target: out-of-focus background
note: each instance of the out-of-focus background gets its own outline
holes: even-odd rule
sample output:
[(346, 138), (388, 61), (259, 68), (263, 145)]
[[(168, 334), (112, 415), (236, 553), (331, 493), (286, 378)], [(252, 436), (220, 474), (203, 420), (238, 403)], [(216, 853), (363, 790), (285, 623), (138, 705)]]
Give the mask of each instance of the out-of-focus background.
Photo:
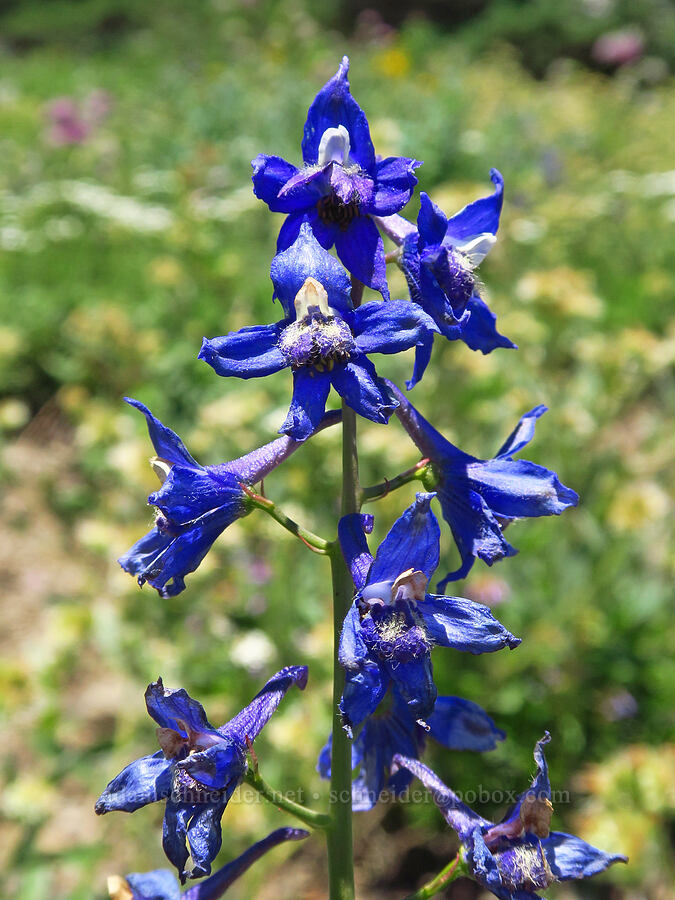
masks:
[[(480, 702), (509, 734), (498, 750), (483, 757), (428, 749), (427, 760), (455, 789), (522, 789), (532, 775), (532, 743), (549, 728), (551, 778), (571, 799), (557, 808), (555, 825), (632, 859), (589, 883), (551, 889), (554, 898), (664, 899), (672, 896), (674, 779), (672, 569), (668, 475), (672, 473), (672, 365), (675, 358), (675, 157), (673, 153), (675, 10), (667, 0), (476, 0), (417, 4), (290, 0), (7, 2), (0, 11), (0, 352), (2, 660), (0, 666), (3, 750), (0, 762), (0, 894), (25, 900), (104, 897), (106, 875), (165, 866), (159, 838), (161, 806), (95, 819), (92, 802), (126, 762), (155, 748), (154, 726), (145, 713), (142, 690), (158, 674), (202, 700), (213, 722), (226, 721), (281, 664), (307, 662), (312, 676), (305, 696), (291, 692), (257, 744), (263, 773), (277, 786), (324, 792), (313, 765), (329, 726), (329, 585), (326, 564), (258, 514), (229, 529), (177, 599), (162, 601), (122, 572), (114, 560), (147, 529), (152, 517), (144, 498), (155, 485), (144, 421), (120, 399), (135, 395), (182, 435), (195, 456), (206, 464), (225, 461), (272, 437), (290, 398), (287, 372), (261, 382), (224, 381), (196, 359), (201, 337), (276, 318), (268, 272), (280, 221), (251, 193), (250, 160), (263, 150), (297, 161), (306, 106), (348, 51), (353, 92), (368, 114), (377, 152), (421, 158), (420, 183), (448, 213), (490, 189), (488, 170), (496, 165), (507, 179), (500, 243), (480, 270), (501, 330), (521, 346), (484, 357), (459, 344), (436, 343), (432, 365), (413, 399), (446, 435), (477, 456), (492, 454), (523, 412), (542, 401), (550, 407), (526, 456), (553, 468), (582, 495), (581, 506), (558, 519), (523, 521), (508, 532), (521, 554), (490, 569), (479, 562), (457, 592), (487, 603), (523, 643), (517, 651), (479, 657), (437, 651), (434, 662), (439, 688)], [(401, 897), (445, 865), (455, 843), (434, 807), (387, 804), (357, 818), (358, 895), (366, 900)], [(325, 432), (270, 478), (266, 490), (304, 522), (328, 534), (338, 491), (338, 435)], [(323, 848), (319, 839), (273, 852), (230, 891), (234, 898), (322, 898)], [(376, 482), (413, 464), (417, 457), (395, 421), (388, 427), (361, 427), (363, 481)], [(241, 802), (225, 813), (223, 862), (287, 818), (267, 805)], [(376, 506), (379, 537), (412, 495), (412, 486)], [(378, 360), (378, 370), (402, 382), (412, 363), (408, 355)], [(477, 887), (461, 881), (448, 894), (456, 900), (479, 896)], [(444, 564), (454, 566), (456, 552), (444, 535)], [(480, 810), (491, 817), (504, 811), (486, 802)], [(391, 293), (404, 296), (400, 276)]]

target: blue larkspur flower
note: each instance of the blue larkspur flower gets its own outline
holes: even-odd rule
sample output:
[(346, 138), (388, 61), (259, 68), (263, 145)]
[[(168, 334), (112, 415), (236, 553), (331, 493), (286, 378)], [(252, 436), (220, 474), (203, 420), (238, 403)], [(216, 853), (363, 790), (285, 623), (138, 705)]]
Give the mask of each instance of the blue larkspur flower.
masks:
[[(182, 882), (208, 874), (221, 845), (221, 817), (229, 800), (246, 773), (246, 753), (248, 744), (255, 739), (276, 709), (287, 690), (294, 684), (303, 690), (307, 680), (307, 666), (288, 666), (276, 673), (247, 706), (225, 725), (217, 729), (210, 724), (200, 703), (191, 698), (184, 689), (166, 689), (160, 679), (147, 687), (145, 697), (148, 714), (158, 723), (157, 736), (161, 750), (134, 761), (110, 782), (96, 803), (95, 812), (100, 815), (115, 810), (132, 812), (158, 800), (166, 800), (163, 828), (163, 846), (168, 859), (177, 869)], [(193, 868), (185, 869), (190, 857)]]
[(252, 845), (238, 857), (217, 870), (213, 875), (181, 892), (177, 878), (170, 870), (162, 869), (144, 873), (130, 873), (125, 878), (113, 877), (108, 879), (108, 889), (111, 900), (218, 900), (238, 878), (246, 872), (252, 864), (273, 848), (287, 841), (298, 841), (309, 837), (309, 832), (303, 829), (284, 827), (271, 832), (268, 836)]
[[(398, 244), (397, 261), (406, 278), (411, 300), (421, 306), (434, 320), (441, 334), (450, 340), (463, 340), (472, 350), (479, 350), (486, 354), (498, 347), (515, 349), (516, 345), (496, 330), (496, 317), (480, 297), (480, 287), (475, 270), (495, 244), (503, 200), (503, 178), (495, 168), (490, 172), (495, 188), (494, 192), (469, 204), (449, 219), (425, 192), (421, 192), (421, 205), (416, 227), (403, 217), (396, 215), (375, 219), (381, 229)], [(409, 389), (416, 382), (414, 377), (408, 384)]]
[[(367, 811), (375, 805), (384, 791), (398, 796), (408, 787), (414, 776), (403, 768), (393, 771), (392, 760), (396, 754), (416, 759), (424, 752), (427, 735), (449, 749), (480, 752), (491, 750), (506, 736), (480, 706), (463, 698), (451, 696), (437, 696), (432, 714), (427, 719), (425, 729), (417, 722), (401, 692), (394, 684), (391, 691), (391, 705), (389, 709), (369, 716), (354, 739), (351, 746), (352, 770), (359, 770), (352, 784), (352, 807), (354, 811)], [(317, 769), (322, 777), (330, 779), (332, 738), (330, 738), (320, 753)]]
[(550, 739), (547, 733), (535, 746), (534, 754), (537, 770), (529, 789), (524, 792), (502, 822), (496, 824), (477, 814), (465, 804), (427, 767), (417, 760), (400, 755), (394, 758), (395, 765), (405, 769), (420, 779), (431, 792), (435, 802), (445, 819), (458, 834), (464, 857), (474, 878), (501, 900), (536, 900), (536, 891), (545, 889), (555, 882), (587, 878), (599, 873), (615, 862), (627, 862), (626, 857), (618, 854), (607, 854), (573, 835), (550, 831), (550, 822), (553, 811), (549, 778), (543, 747)]
[(504, 538), (504, 528), (518, 518), (558, 515), (569, 507), (577, 505), (579, 499), (576, 492), (562, 484), (554, 472), (532, 462), (513, 458), (533, 439), (536, 420), (548, 410), (541, 404), (522, 416), (517, 426), (493, 458), (485, 460), (467, 454), (445, 439), (409, 402), (397, 387), (388, 381), (390, 389), (400, 401), (396, 413), (407, 432), (423, 455), (431, 461), (437, 481), (435, 487), (444, 517), (450, 527), (461, 557), (461, 566), (438, 583), (438, 590), (443, 590), (447, 582), (465, 578), (477, 557), (491, 565), (502, 558), (514, 556), (518, 551)]
[[(185, 589), (185, 575), (195, 571), (216, 539), (231, 523), (251, 511), (243, 485), (250, 486), (259, 482), (300, 446), (299, 442), (287, 437), (281, 437), (231, 462), (214, 466), (202, 466), (194, 460), (177, 434), (163, 424), (139, 401), (127, 398), (127, 402), (145, 415), (151, 440), (157, 455), (150, 462), (162, 482), (161, 488), (148, 496), (148, 503), (156, 507), (158, 511), (154, 527), (135, 544), (118, 561), (124, 570), (136, 576), (141, 587), (147, 580), (164, 599), (176, 595)], [(321, 428), (333, 424), (339, 420), (339, 413), (332, 413), (323, 418)]]
[(270, 270), (276, 297), (281, 303), (286, 317), (274, 324), (249, 327), (212, 339), (204, 339), (200, 355), (219, 375), (246, 378), (265, 376), (290, 367), (293, 374), (293, 394), (288, 415), (280, 430), (299, 441), (305, 440), (315, 430), (323, 415), (331, 385), (349, 406), (362, 416), (378, 423), (386, 423), (396, 404), (368, 358), (369, 353), (390, 354), (421, 345), (436, 328), (432, 319), (420, 308), (406, 301), (371, 302), (354, 309), (351, 300), (349, 278), (339, 262), (318, 243), (309, 225), (303, 222), (293, 245), (275, 257)]
[(253, 182), (255, 195), (266, 202), (271, 211), (288, 214), (278, 238), (278, 251), (293, 245), (303, 221), (309, 222), (319, 242), (327, 249), (334, 246), (345, 267), (361, 282), (388, 297), (384, 245), (371, 216), (387, 216), (399, 212), (409, 201), (417, 181), (413, 170), (421, 164), (413, 159), (393, 157), (379, 160), (375, 155), (367, 118), (350, 93), (348, 76), (349, 60), (344, 57), (335, 76), (320, 90), (309, 108), (302, 144), (303, 168), (299, 169), (280, 157), (261, 154), (253, 160)]
[(439, 562), (440, 527), (430, 508), (434, 493), (418, 493), (416, 499), (394, 524), (373, 558), (369, 551), (364, 532), (372, 529), (372, 516), (353, 514), (343, 517), (338, 526), (339, 539), (356, 588), (355, 599), (346, 616), (340, 640), (339, 659), (347, 674), (340, 708), (344, 723), (349, 729), (359, 725), (376, 710), (392, 681), (404, 699), (413, 719), (424, 721), (433, 711), (437, 693), (433, 679), (430, 652), (433, 646), (443, 646), (477, 654), (516, 647), (520, 642), (497, 621), (487, 607), (463, 598), (427, 594), (426, 587)]

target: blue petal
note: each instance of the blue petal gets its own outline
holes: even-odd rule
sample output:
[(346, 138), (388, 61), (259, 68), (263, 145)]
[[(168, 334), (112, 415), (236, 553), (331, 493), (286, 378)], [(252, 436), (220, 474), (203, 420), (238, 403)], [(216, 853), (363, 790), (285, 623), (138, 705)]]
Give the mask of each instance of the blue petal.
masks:
[(404, 767), (420, 780), (429, 790), (435, 803), (438, 807), (445, 819), (458, 834), (462, 841), (466, 841), (472, 834), (476, 828), (481, 828), (493, 824), (484, 819), (464, 804), (454, 792), (428, 767), (416, 759), (397, 754), (393, 760), (394, 764), (400, 767)]
[(259, 154), (252, 162), (253, 169), (252, 182), (255, 196), (264, 201), (273, 212), (284, 212), (289, 213), (304, 209), (309, 205), (306, 196), (287, 196), (279, 197), (279, 193), (283, 187), (299, 171), (296, 167), (277, 156), (269, 156), (265, 154)]
[(496, 458), (510, 458), (524, 448), (534, 437), (536, 422), (549, 409), (544, 405), (538, 405), (527, 413), (521, 417), (516, 427), (499, 450), (495, 455)]
[(479, 705), (463, 698), (452, 696), (439, 696), (436, 701), (433, 712), (426, 720), (430, 735), (448, 749), (482, 752), (495, 749), (497, 742), (505, 739), (505, 732), (496, 727), (495, 723)]
[(390, 395), (382, 380), (378, 377), (373, 365), (366, 356), (359, 353), (353, 353), (349, 363), (336, 366), (330, 374), (330, 379), (336, 390), (349, 406), (360, 415), (372, 421), (382, 424), (386, 424), (397, 404)]
[(331, 384), (331, 379), (328, 373), (317, 373), (313, 368), (299, 368), (293, 372), (293, 393), (288, 414), (279, 431), (288, 435), (297, 441), (302, 442), (312, 435), (319, 425), (324, 414), (326, 402)]
[(148, 713), (161, 727), (168, 728), (179, 733), (184, 737), (188, 737), (188, 730), (199, 733), (211, 733), (216, 734), (214, 727), (209, 723), (202, 705), (191, 697), (185, 689), (167, 689), (160, 678), (148, 686), (145, 693), (145, 700)]
[(413, 170), (422, 164), (414, 159), (395, 157), (390, 157), (377, 162), (375, 174), (375, 192), (371, 202), (363, 208), (364, 212), (379, 216), (388, 216), (399, 212), (410, 201), (417, 179)]
[(373, 559), (368, 547), (366, 535), (372, 532), (374, 517), (369, 514), (352, 513), (342, 517), (338, 523), (338, 537), (343, 555), (351, 573), (356, 590), (360, 591), (365, 585)]
[(503, 201), (503, 193), (504, 181), (498, 170), (491, 169), (490, 176), (495, 188), (494, 192), (490, 195), (470, 203), (448, 220), (446, 234), (453, 242), (465, 241), (485, 233), (497, 234)]
[(271, 832), (268, 836), (250, 847), (234, 860), (228, 863), (203, 882), (191, 889), (184, 900), (215, 900), (222, 895), (232, 884), (236, 880), (248, 870), (252, 864), (273, 848), (286, 841), (293, 841), (302, 840), (309, 837), (309, 832), (302, 829), (284, 827)]
[(428, 331), (422, 339), (417, 343), (416, 348), (412, 377), (406, 383), (406, 388), (411, 391), (421, 380), (427, 368), (431, 358), (434, 337), (433, 332)]
[(374, 189), (373, 179), (359, 170), (355, 171), (349, 171), (339, 164), (335, 163), (331, 165), (330, 184), (333, 192), (344, 204), (356, 203), (362, 213), (367, 211), (371, 208)]
[(353, 332), (356, 338), (356, 345), (360, 351), (367, 354), (372, 353), (392, 354), (411, 348), (427, 337), (429, 332), (439, 332), (435, 322), (416, 304), (400, 300), (394, 300), (385, 303), (377, 302), (369, 302), (356, 309), (354, 316)]
[(421, 241), (423, 247), (427, 246), (440, 245), (443, 241), (445, 237), (448, 222), (447, 218), (441, 209), (434, 203), (431, 200), (427, 193), (421, 191), (420, 198), (420, 210), (417, 221), (418, 230)]
[(176, 868), (183, 884), (186, 876), (184, 871), (189, 855), (186, 843), (187, 839), (187, 824), (194, 808), (190, 804), (175, 802), (169, 797), (167, 801), (163, 820), (162, 843), (164, 851), (168, 859)]
[(459, 337), (472, 350), (488, 354), (497, 348), (517, 349), (517, 345), (496, 330), (496, 316), (482, 299), (475, 295), (467, 303), (467, 309), (470, 313), (468, 319), (461, 325)]
[(323, 285), (327, 293), (329, 306), (341, 313), (352, 310), (350, 280), (343, 267), (318, 241), (309, 222), (301, 220), (298, 224), (298, 233), (291, 245), (273, 259), (271, 266), (271, 278), (274, 285), (274, 294), (280, 301), (288, 318), (295, 318), (294, 299), (308, 277), (314, 278)]
[(488, 607), (463, 598), (453, 597), (446, 597), (428, 594), (424, 601), (417, 602), (417, 610), (422, 617), (429, 639), (438, 645), (476, 654), (495, 651), (508, 647), (512, 649), (519, 645), (521, 641), (510, 633), (492, 614)]
[(386, 693), (390, 680), (380, 663), (371, 657), (367, 657), (361, 661), (358, 667), (346, 668), (343, 692), (339, 707), (344, 725), (349, 729), (355, 728), (376, 710)]
[(547, 763), (543, 747), (550, 742), (550, 736), (549, 732), (545, 732), (544, 736), (536, 743), (533, 754), (537, 769), (529, 792), (534, 792), (540, 798), (551, 799), (551, 790)]
[(256, 738), (278, 706), (287, 691), (291, 686), (296, 685), (301, 691), (306, 687), (308, 670), (306, 666), (287, 666), (272, 676), (261, 690), (245, 708), (220, 729), (220, 733), (237, 741), (245, 744), (247, 737), (251, 742)]
[(340, 259), (349, 272), (365, 285), (381, 293), (385, 300), (390, 299), (386, 276), (386, 263), (383, 241), (376, 226), (369, 217), (358, 216), (344, 230), (340, 229), (335, 233), (335, 248)]
[[(119, 561), (123, 568), (137, 575), (138, 580), (141, 585), (146, 581), (154, 587), (162, 598), (175, 596), (185, 589), (184, 579), (186, 575), (196, 570), (206, 554), (222, 531), (236, 519), (246, 513), (246, 508), (242, 503), (238, 511), (231, 503), (223, 507), (209, 511), (192, 522), (189, 527), (176, 536), (172, 534), (161, 536), (166, 539), (166, 545), (153, 556), (143, 553), (146, 544), (161, 543), (152, 531), (140, 541)], [(140, 560), (147, 557), (148, 561), (146, 568), (140, 569)]]
[(472, 486), (481, 496), (496, 516), (504, 518), (519, 518), (561, 514), (565, 509), (578, 504), (578, 495), (560, 482), (555, 472), (525, 460), (513, 460), (509, 458), (499, 458), (491, 460), (468, 464), (466, 471)]
[(213, 339), (204, 338), (198, 358), (205, 361), (221, 376), (233, 376), (245, 379), (269, 375), (279, 371), (287, 366), (287, 361), (278, 346), (279, 336), (283, 326), (278, 324), (248, 327)]
[(430, 654), (427, 652), (404, 662), (400, 662), (392, 659), (385, 662), (387, 672), (395, 683), (402, 697), (406, 702), (410, 717), (414, 721), (425, 721), (432, 713), (437, 696), (437, 689), (433, 680), (433, 673)]
[(98, 816), (114, 810), (132, 812), (148, 804), (164, 798), (170, 794), (172, 781), (171, 760), (167, 760), (159, 750), (156, 754), (139, 758), (128, 765), (109, 784), (96, 802), (95, 810)]
[(304, 162), (309, 165), (317, 163), (320, 141), (327, 128), (336, 128), (340, 125), (344, 125), (349, 133), (350, 141), (350, 157), (369, 173), (373, 171), (375, 164), (375, 156), (366, 116), (351, 95), (347, 75), (350, 61), (344, 56), (336, 74), (317, 94), (309, 109), (302, 144), (302, 153)]
[(246, 757), (244, 744), (235, 740), (222, 739), (205, 750), (191, 753), (187, 758), (176, 763), (176, 768), (187, 772), (199, 783), (215, 791), (220, 791), (232, 787), (240, 782), (246, 770)]
[(603, 871), (615, 862), (628, 862), (627, 857), (619, 854), (608, 854), (596, 848), (575, 836), (558, 832), (552, 832), (541, 843), (549, 865), (556, 878), (561, 881), (591, 877)]
[(422, 571), (429, 580), (438, 565), (439, 555), (440, 529), (437, 520), (429, 505), (436, 494), (418, 492), (415, 500), (396, 521), (379, 547), (368, 580), (369, 584), (393, 581), (401, 574), (411, 568), (416, 571)]
[(171, 526), (183, 526), (188, 525), (200, 517), (217, 509), (221, 510), (224, 518), (237, 519), (244, 511), (243, 501), (244, 495), (236, 475), (219, 467), (200, 468), (196, 470), (174, 464), (160, 489), (149, 496), (148, 502), (161, 510), (170, 522)]
[(490, 889), (502, 900), (510, 900), (512, 895), (510, 891), (505, 891), (497, 861), (485, 844), (480, 828), (473, 830), (471, 845), (470, 864), (474, 875), (479, 882)]
[(180, 464), (196, 468), (201, 468), (189, 453), (179, 436), (154, 416), (146, 406), (139, 401), (126, 397), (125, 402), (142, 412), (147, 420), (148, 430), (157, 456), (173, 464)]
[(385, 380), (390, 391), (398, 401), (399, 405), (396, 410), (396, 414), (404, 428), (424, 457), (438, 460), (443, 458), (449, 450), (453, 451), (453, 447), (419, 412), (393, 382)]
[(186, 835), (192, 861), (192, 868), (189, 874), (189, 878), (196, 878), (210, 874), (212, 863), (220, 850), (222, 841), (221, 820), (227, 801), (210, 804), (199, 804), (194, 806), (194, 813), (189, 821)]
[(449, 580), (457, 580), (468, 573), (475, 557), (479, 557), (489, 565), (503, 558), (515, 555), (517, 551), (503, 537), (501, 525), (484, 499), (470, 485), (467, 480), (456, 475), (451, 489), (445, 483), (439, 484), (438, 493), (444, 517), (450, 526), (462, 560), (462, 566), (456, 571), (447, 575), (437, 586), (440, 592)]
[(118, 561), (121, 567), (130, 574), (138, 577), (141, 584), (145, 582), (145, 573), (151, 568), (154, 563), (169, 546), (175, 538), (154, 528), (136, 542)]
[(165, 868), (145, 873), (131, 873), (126, 876), (126, 880), (133, 893), (133, 900), (180, 900), (180, 890), (175, 874)]

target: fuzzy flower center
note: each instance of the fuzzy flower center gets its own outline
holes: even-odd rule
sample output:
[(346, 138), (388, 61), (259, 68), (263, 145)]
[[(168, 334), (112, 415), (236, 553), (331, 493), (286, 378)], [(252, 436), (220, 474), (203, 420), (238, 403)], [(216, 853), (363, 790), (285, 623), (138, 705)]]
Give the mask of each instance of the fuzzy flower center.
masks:
[(332, 370), (335, 363), (348, 360), (355, 346), (351, 331), (347, 325), (328, 304), (327, 294), (323, 286), (310, 276), (305, 282), (295, 298), (296, 321), (287, 326), (282, 333), (279, 340), (279, 347), (293, 369), (308, 365), (320, 372)]

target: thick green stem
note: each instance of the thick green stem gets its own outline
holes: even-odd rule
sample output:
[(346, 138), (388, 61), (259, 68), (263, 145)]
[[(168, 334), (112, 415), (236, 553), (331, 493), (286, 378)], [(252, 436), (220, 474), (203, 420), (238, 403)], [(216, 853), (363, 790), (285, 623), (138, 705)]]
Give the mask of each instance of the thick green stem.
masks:
[(417, 891), (407, 896), (404, 900), (427, 900), (442, 890), (453, 881), (460, 877), (468, 874), (468, 870), (466, 865), (459, 853), (441, 872)]
[(331, 822), (330, 817), (324, 814), (310, 809), (288, 798), (281, 793), (275, 790), (256, 772), (250, 769), (243, 779), (263, 797), (278, 808), (290, 813), (305, 824), (313, 828), (327, 829)]
[[(334, 645), (333, 650), (333, 712), (331, 778), (329, 809), (332, 822), (327, 832), (329, 868), (329, 900), (354, 900), (351, 784), (352, 780), (351, 743), (342, 726), (339, 708), (344, 686), (344, 673), (338, 659), (339, 643), (343, 620), (353, 599), (353, 582), (337, 541), (332, 546), (330, 554), (333, 590)], [(360, 490), (358, 478), (358, 459), (356, 443), (356, 420), (354, 412), (343, 403), (343, 454), (342, 515), (358, 512), (360, 505)]]
[(429, 459), (423, 459), (411, 468), (389, 480), (385, 479), (382, 483), (364, 488), (361, 493), (363, 503), (381, 499), (389, 494), (390, 492), (415, 480), (423, 481), (429, 466)]

